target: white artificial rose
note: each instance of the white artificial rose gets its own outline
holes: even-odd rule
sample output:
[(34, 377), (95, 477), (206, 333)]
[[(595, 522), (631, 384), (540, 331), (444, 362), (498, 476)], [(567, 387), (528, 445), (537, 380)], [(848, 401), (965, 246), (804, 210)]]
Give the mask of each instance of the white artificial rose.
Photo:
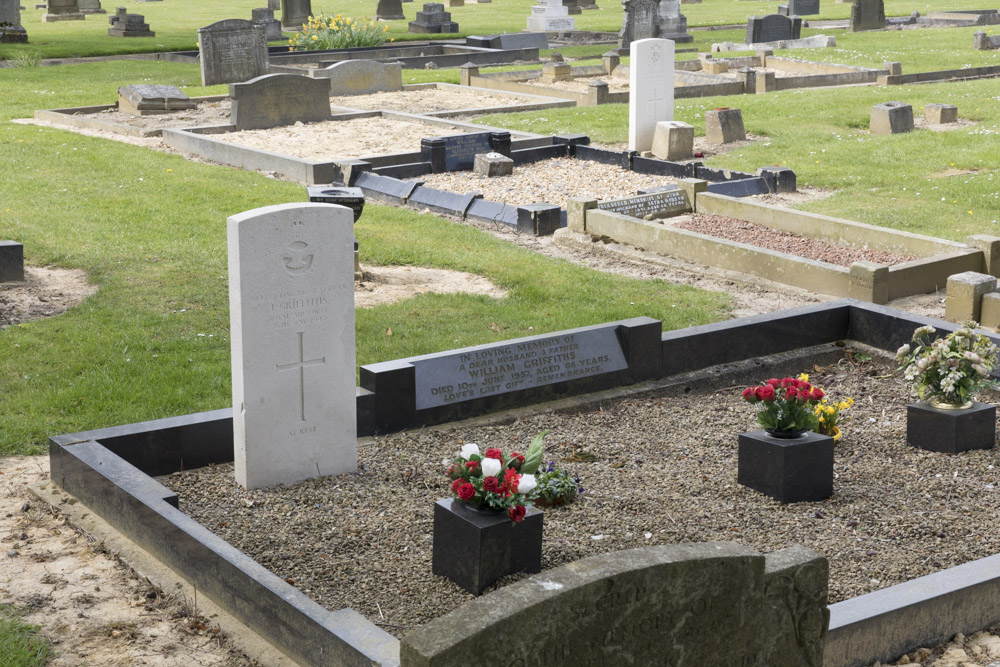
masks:
[(532, 474), (522, 474), (518, 482), (518, 493), (527, 494), (537, 487), (536, 477)]
[(481, 462), (482, 473), (484, 477), (493, 476), (497, 475), (502, 468), (502, 464), (500, 460), (493, 458), (484, 458)]
[(466, 459), (470, 459), (474, 455), (479, 455), (480, 451), (478, 445), (474, 443), (470, 443), (463, 445), (460, 455)]

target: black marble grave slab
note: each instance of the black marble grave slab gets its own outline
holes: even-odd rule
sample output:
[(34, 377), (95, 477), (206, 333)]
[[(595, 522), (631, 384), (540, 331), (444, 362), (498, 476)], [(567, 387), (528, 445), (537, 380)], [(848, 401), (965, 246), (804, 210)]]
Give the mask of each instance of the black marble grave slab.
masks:
[(637, 153), (626, 151), (613, 151), (601, 148), (594, 147), (587, 145), (579, 145), (575, 146), (577, 159), (590, 160), (604, 164), (616, 165), (626, 169), (630, 169), (632, 158)]
[(416, 188), (422, 185), (422, 181), (401, 180), (388, 176), (367, 172), (360, 173), (355, 181), (356, 186), (361, 188), (366, 196), (377, 200), (395, 204), (403, 204)]
[(637, 173), (668, 176), (678, 178), (694, 177), (694, 170), (699, 163), (680, 163), (652, 158), (641, 157), (637, 155), (632, 160), (632, 170)]
[(526, 164), (554, 158), (566, 157), (568, 154), (568, 145), (562, 144), (555, 144), (511, 151), (511, 157), (516, 165)]
[(518, 208), (515, 206), (484, 199), (476, 199), (472, 203), (466, 213), (466, 218), (499, 223), (516, 227), (518, 219)]
[(707, 191), (713, 193), (733, 197), (742, 197), (760, 194), (768, 194), (770, 191), (764, 179), (759, 177), (714, 183), (710, 183), (707, 187)]
[(307, 193), (309, 202), (334, 204), (352, 208), (355, 223), (364, 211), (365, 199), (362, 189), (358, 187), (332, 186), (307, 186)]
[(458, 194), (431, 188), (422, 185), (414, 189), (408, 199), (408, 203), (414, 206), (426, 208), (434, 212), (463, 217), (473, 201), (478, 198), (482, 198), (482, 194), (474, 193)]
[(23, 254), (23, 245), (17, 241), (0, 241), (0, 282), (19, 282), (24, 280), (24, 276), (23, 267), (24, 263)]
[(975, 402), (967, 409), (946, 409), (934, 407), (924, 402), (907, 405), (907, 444), (928, 451), (954, 454), (979, 449), (992, 449), (995, 444), (996, 405)]

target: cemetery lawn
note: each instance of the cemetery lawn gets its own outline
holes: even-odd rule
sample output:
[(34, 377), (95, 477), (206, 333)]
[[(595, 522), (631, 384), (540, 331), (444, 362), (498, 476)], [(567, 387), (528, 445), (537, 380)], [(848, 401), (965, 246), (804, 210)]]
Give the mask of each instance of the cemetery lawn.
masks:
[(0, 664), (12, 667), (40, 667), (45, 665), (50, 654), (50, 645), (48, 639), (43, 635), (38, 626), (27, 624), (22, 621), (17, 610), (9, 605), (0, 605)]

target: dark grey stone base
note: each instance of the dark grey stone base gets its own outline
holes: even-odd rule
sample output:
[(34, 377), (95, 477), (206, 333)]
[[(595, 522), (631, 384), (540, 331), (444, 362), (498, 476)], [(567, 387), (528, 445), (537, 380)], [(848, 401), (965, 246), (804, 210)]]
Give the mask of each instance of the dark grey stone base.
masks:
[(452, 499), (442, 499), (435, 502), (432, 557), (432, 574), (446, 577), (468, 592), (478, 596), (492, 584), (506, 575), (518, 572), (539, 573), (541, 568), (543, 512), (529, 505), (524, 521), (515, 525), (506, 514), (480, 512)]
[(459, 29), (458, 23), (454, 22), (447, 22), (440, 24), (427, 25), (414, 22), (409, 22), (408, 27), (408, 32), (424, 34), (429, 33), (457, 33)]
[(108, 37), (155, 37), (155, 31), (140, 31), (118, 30), (109, 27), (108, 32)]
[(24, 280), (23, 261), (23, 244), (12, 241), (0, 241), (0, 282), (19, 282)]
[(834, 441), (832, 437), (809, 432), (795, 439), (783, 439), (772, 437), (763, 430), (739, 434), (738, 465), (738, 483), (769, 496), (783, 503), (824, 500), (832, 495)]
[(907, 443), (922, 450), (947, 453), (957, 453), (978, 449), (992, 449), (995, 443), (996, 406), (975, 402), (972, 407), (962, 410), (952, 410), (935, 408), (924, 402), (907, 405)]
[(25, 28), (3, 27), (0, 30), (0, 43), (28, 43), (28, 36)]

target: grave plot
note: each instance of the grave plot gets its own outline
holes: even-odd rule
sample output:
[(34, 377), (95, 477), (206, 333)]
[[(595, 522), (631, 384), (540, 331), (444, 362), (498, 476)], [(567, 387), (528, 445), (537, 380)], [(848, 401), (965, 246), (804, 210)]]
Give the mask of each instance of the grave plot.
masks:
[(196, 105), (193, 109), (189, 109), (154, 115), (138, 115), (119, 110), (118, 104), (59, 109), (37, 110), (33, 113), (35, 118), (70, 127), (100, 130), (126, 136), (149, 137), (161, 137), (163, 129), (208, 126), (212, 126), (227, 122), (230, 115), (231, 101), (226, 95), (190, 98)]
[(966, 271), (985, 271), (994, 248), (1000, 249), (1000, 238), (983, 235), (970, 236), (964, 243), (896, 231), (850, 221), (735, 198), (708, 191), (697, 192), (699, 185), (694, 185), (694, 217), (679, 221), (643, 220), (626, 210), (603, 210), (598, 201), (580, 202), (568, 218), (569, 231), (612, 240), (709, 266), (732, 270), (829, 295), (859, 299), (883, 304), (892, 299), (944, 289), (949, 275)]
[[(440, 461), (471, 440), (508, 449), (548, 428), (547, 458), (581, 476), (583, 498), (565, 508), (545, 509), (545, 569), (594, 553), (627, 558), (620, 550), (650, 544), (722, 539), (757, 545), (767, 554), (793, 542), (804, 542), (830, 561), (832, 603), (823, 659), (809, 664), (851, 665), (890, 660), (962, 629), (969, 633), (993, 624), (995, 611), (986, 603), (1000, 586), (995, 566), (1000, 537), (987, 513), (993, 504), (997, 449), (945, 456), (905, 446), (903, 410), (909, 400), (900, 380), (887, 378), (888, 352), (909, 338), (916, 326), (930, 324), (946, 331), (950, 325), (885, 308), (845, 301), (663, 333), (658, 322), (643, 318), (364, 366), (358, 396), (359, 433), (388, 432), (572, 394), (648, 380), (660, 382), (608, 403), (608, 396), (526, 416), (516, 420), (399, 432), (361, 443), (358, 474), (300, 483), (278, 499), (265, 490), (239, 491), (225, 468), (232, 456), (233, 421), (229, 409), (51, 438), (52, 480), (165, 562), (258, 633), (301, 663), (361, 661), (395, 665), (399, 645), (393, 637), (468, 598), (457, 587), (427, 575), (432, 499), (448, 493)], [(836, 452), (835, 496), (823, 502), (783, 506), (736, 483), (736, 434), (753, 424), (753, 410), (738, 396), (739, 387), (805, 370), (834, 397), (856, 399)], [(550, 359), (552, 349), (573, 343), (602, 357), (613, 372), (561, 380), (535, 365), (528, 386), (491, 392), (490, 398), (433, 395), (443, 372), (466, 356), (525, 353), (563, 371), (572, 369), (565, 358)], [(258, 563), (211, 531), (227, 531), (245, 549), (257, 549)], [(282, 535), (264, 548), (252, 545), (253, 534)], [(203, 526), (177, 509), (178, 505), (202, 514)], [(850, 350), (871, 352), (874, 361), (844, 351), (844, 341)], [(149, 477), (151, 473), (180, 491), (179, 495)], [(466, 373), (477, 387), (493, 384)], [(330, 610), (348, 599), (358, 607)]]

